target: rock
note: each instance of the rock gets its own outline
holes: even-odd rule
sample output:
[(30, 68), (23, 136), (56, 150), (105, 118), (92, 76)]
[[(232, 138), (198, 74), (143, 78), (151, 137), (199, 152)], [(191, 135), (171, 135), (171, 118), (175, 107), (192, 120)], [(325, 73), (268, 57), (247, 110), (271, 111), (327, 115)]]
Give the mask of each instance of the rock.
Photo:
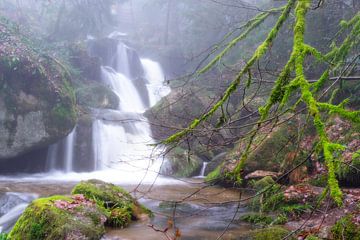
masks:
[(76, 89), (77, 103), (78, 105), (83, 106), (89, 108), (99, 108), (114, 109), (118, 109), (119, 105), (119, 98), (112, 90), (105, 86), (99, 84), (95, 82), (89, 82), (89, 81), (81, 86), (80, 86)]
[(316, 187), (308, 184), (300, 184), (298, 185), (292, 185), (286, 188), (284, 192), (284, 196), (286, 201), (288, 202), (295, 203), (308, 203), (315, 202), (320, 194), (321, 194), (323, 190), (324, 189), (320, 187)]
[(98, 180), (90, 180), (88, 181), (83, 181), (76, 185), (72, 190), (72, 194), (82, 194), (88, 199), (95, 201), (98, 205), (102, 206), (109, 211), (109, 216), (106, 222), (107, 225), (114, 227), (124, 227), (128, 225), (132, 220), (144, 219), (145, 214), (149, 217), (152, 212), (140, 204), (127, 192), (123, 189), (115, 185)]
[(66, 239), (73, 240), (77, 239), (86, 240), (95, 240), (100, 239), (105, 232), (104, 222), (106, 221), (106, 213), (93, 201), (86, 200), (81, 194), (76, 196), (69, 197), (63, 196), (55, 196), (48, 198), (37, 199), (29, 205), (12, 230), (9, 235), (9, 238), (14, 240), (33, 239), (53, 240), (54, 239)]
[(24, 213), (19, 219), (10, 233), (10, 239), (14, 240), (33, 239), (51, 240), (56, 239), (79, 240), (100, 240), (105, 232), (105, 226), (122, 228), (127, 226), (133, 220), (143, 220), (147, 218), (152, 214), (150, 210), (139, 204), (128, 192), (117, 186), (97, 180), (81, 181), (72, 190), (72, 196), (55, 196), (47, 198), (38, 199), (32, 202), (26, 209)]
[(41, 55), (34, 51), (27, 41), (15, 34), (4, 25), (0, 25), (0, 31), (4, 37), (0, 42), (0, 155), (0, 159), (5, 159), (18, 156), (34, 149), (40, 148), (50, 144), (66, 136), (74, 126), (76, 121), (75, 95), (66, 69), (56, 60), (49, 56)]
[(168, 175), (168, 176), (185, 177), (190, 177), (198, 175), (201, 169), (203, 162), (200, 158), (195, 155), (188, 155), (188, 151), (180, 147), (176, 147), (170, 151), (166, 157), (167, 160), (163, 165), (161, 169), (161, 174)]
[(212, 158), (210, 162), (208, 164), (205, 170), (205, 176), (206, 176), (211, 172), (212, 172), (226, 160), (226, 158), (227, 152), (222, 152), (224, 153), (221, 153)]
[(259, 170), (255, 171), (247, 175), (246, 175), (244, 179), (247, 180), (257, 179), (261, 179), (268, 176), (273, 178), (274, 179), (275, 179), (280, 176), (280, 174), (275, 172)]
[(1, 195), (0, 196), (0, 217), (5, 214), (10, 210), (16, 206), (20, 204), (28, 203), (37, 197), (37, 195), (35, 194), (18, 193), (12, 192), (8, 192)]
[(137, 53), (134, 49), (129, 47), (122, 42), (117, 39), (103, 38), (104, 39), (94, 40), (89, 42), (90, 55), (101, 59), (101, 65), (106, 66), (112, 67), (113, 69), (131, 79), (138, 90), (145, 106), (149, 106), (150, 102), (146, 85), (147, 83), (141, 61)]

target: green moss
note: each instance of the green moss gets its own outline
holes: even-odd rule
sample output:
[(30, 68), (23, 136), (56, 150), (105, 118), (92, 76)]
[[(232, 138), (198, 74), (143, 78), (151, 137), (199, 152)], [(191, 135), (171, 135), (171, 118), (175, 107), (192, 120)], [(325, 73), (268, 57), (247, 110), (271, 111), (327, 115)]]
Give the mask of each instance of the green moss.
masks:
[(222, 165), (219, 165), (215, 170), (209, 173), (206, 177), (206, 182), (212, 182), (220, 179), (221, 177), (221, 171)]
[(252, 203), (251, 205), (254, 210), (258, 210), (260, 213), (274, 211), (278, 210), (284, 203), (284, 199), (285, 201), (283, 190), (282, 192), (281, 187), (278, 183), (277, 185), (272, 178), (268, 176), (261, 179), (257, 181), (254, 181), (250, 183), (257, 192), (257, 195), (253, 198)]
[[(103, 212), (95, 206), (81, 205), (73, 209), (68, 209), (57, 206), (55, 202), (60, 201), (62, 202), (60, 203), (71, 204), (75, 201), (72, 198), (64, 196), (55, 196), (48, 198), (44, 198), (36, 200), (28, 206), (23, 214), (17, 222), (9, 235), (9, 239), (18, 240), (29, 239), (36, 240), (69, 239), (73, 236), (83, 237), (87, 237), (87, 239), (100, 239), (105, 231), (103, 224), (101, 223), (101, 219), (103, 216)], [(94, 216), (88, 220), (86, 220), (86, 215), (91, 214)], [(96, 221), (93, 220), (97, 217)]]
[(260, 225), (268, 225), (273, 222), (274, 219), (271, 217), (263, 214), (259, 214), (256, 213), (252, 214), (247, 214), (241, 217), (240, 220), (250, 223)]
[[(287, 234), (290, 232), (285, 229), (280, 227), (268, 227), (270, 228), (266, 228), (253, 231), (251, 235), (252, 235), (252, 240), (282, 240), (285, 236), (289, 235)], [(291, 237), (287, 239), (293, 239)]]
[(337, 240), (359, 240), (360, 238), (360, 230), (352, 221), (352, 217), (351, 215), (347, 215), (336, 222), (336, 224), (331, 228), (332, 238), (332, 239)]
[(0, 240), (8, 240), (9, 238), (8, 239), (8, 234), (6, 233), (0, 233)]
[(199, 157), (184, 149), (180, 147), (177, 147), (173, 149), (168, 153), (167, 158), (171, 167), (172, 175), (176, 176), (177, 177), (191, 177), (197, 174), (200, 170), (202, 165), (202, 161)]
[(126, 208), (114, 208), (111, 212), (106, 223), (107, 223), (107, 225), (114, 227), (122, 228), (127, 226), (131, 221), (131, 212)]
[(52, 120), (55, 124), (60, 126), (65, 125), (65, 126), (70, 125), (70, 126), (74, 124), (76, 120), (76, 111), (74, 107), (72, 106), (68, 106), (62, 103), (60, 103), (53, 108), (51, 112), (51, 118)]
[(113, 184), (103, 182), (99, 180), (90, 180), (88, 181), (83, 181), (76, 185), (72, 190), (72, 194), (82, 194), (88, 199), (95, 201), (100, 207), (105, 209), (108, 213), (108, 219), (106, 224), (112, 227), (124, 227), (128, 225), (132, 219), (137, 219), (139, 215), (144, 214), (151, 216), (151, 211), (144, 206), (140, 204), (126, 191), (120, 187)]
[(99, 180), (91, 180), (87, 181), (83, 181), (76, 185), (72, 190), (72, 194), (83, 194), (86, 198), (91, 199), (95, 201), (100, 201), (104, 203), (104, 207), (108, 208), (117, 207), (127, 207), (134, 201), (131, 195), (126, 191), (120, 187), (113, 184), (106, 183)]

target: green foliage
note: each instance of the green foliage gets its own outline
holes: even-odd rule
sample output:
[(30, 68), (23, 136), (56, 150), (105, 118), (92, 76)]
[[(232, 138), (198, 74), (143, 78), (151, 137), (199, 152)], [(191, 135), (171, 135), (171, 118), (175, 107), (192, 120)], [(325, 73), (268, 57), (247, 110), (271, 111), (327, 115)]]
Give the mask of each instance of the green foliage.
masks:
[[(289, 103), (289, 98), (295, 90), (300, 92), (301, 96), (293, 107), (295, 109), (296, 105), (301, 102), (305, 103), (311, 116), (319, 138), (318, 148), (323, 153), (328, 172), (328, 178), (327, 185), (329, 186), (330, 194), (338, 205), (342, 205), (342, 194), (336, 176), (336, 168), (339, 164), (339, 160), (336, 156), (346, 148), (338, 143), (331, 142), (326, 132), (323, 116), (336, 114), (344, 118), (356, 123), (360, 121), (360, 111), (353, 111), (345, 109), (346, 101), (338, 105), (318, 101), (316, 94), (326, 82), (331, 74), (338, 74), (337, 70), (344, 65), (352, 50), (360, 44), (359, 29), (360, 31), (360, 13), (357, 13), (353, 18), (346, 22), (341, 22), (342, 32), (347, 32), (346, 37), (341, 42), (339, 46), (336, 46), (335, 40), (331, 51), (327, 54), (323, 54), (315, 48), (305, 43), (306, 23), (306, 16), (311, 6), (311, 0), (290, 0), (284, 8), (276, 24), (270, 31), (266, 39), (257, 49), (230, 85), (223, 94), (220, 100), (214, 104), (208, 112), (192, 122), (188, 128), (182, 131), (176, 133), (162, 142), (166, 144), (170, 144), (180, 139), (188, 134), (195, 128), (199, 126), (201, 122), (205, 121), (224, 105), (230, 96), (238, 89), (241, 79), (247, 74), (254, 63), (262, 58), (272, 44), (280, 29), (288, 18), (295, 5), (295, 23), (293, 27), (293, 31), (294, 37), (292, 51), (288, 60), (275, 83), (274, 87), (266, 104), (258, 110), (261, 117), (249, 138), (249, 142), (232, 173), (227, 173), (228, 177), (237, 183), (241, 183), (241, 173), (251, 150), (251, 146), (256, 136), (264, 121), (269, 118), (270, 110), (275, 106), (279, 104), (278, 112)], [(305, 72), (305, 61), (308, 56), (314, 57), (317, 61), (328, 64), (327, 68), (316, 83), (312, 84), (308, 82)], [(216, 62), (221, 59), (224, 53), (220, 53), (204, 70), (208, 70)], [(251, 83), (251, 77), (249, 77), (247, 86)]]
[(253, 214), (247, 214), (241, 217), (240, 220), (250, 223), (260, 225), (268, 225), (273, 222), (273, 218), (269, 216), (261, 214), (256, 214), (257, 213)]
[(278, 209), (283, 204), (284, 200), (284, 195), (281, 189), (281, 185), (277, 184), (272, 178), (268, 176), (269, 177), (264, 177), (263, 179), (256, 181), (254, 181), (250, 184), (254, 187), (253, 188), (257, 190), (257, 194), (254, 198), (252, 202), (252, 207), (257, 210), (259, 210), (260, 213), (274, 211)]
[[(225, 91), (223, 95), (220, 100), (215, 103), (212, 108), (199, 119), (194, 119), (187, 129), (178, 132), (169, 137), (161, 142), (164, 144), (169, 144), (173, 143), (177, 141), (188, 134), (194, 129), (199, 126), (200, 123), (205, 121), (215, 113), (221, 106), (225, 104), (232, 94), (237, 89), (240, 84), (242, 77), (249, 72), (250, 69), (255, 63), (258, 60), (263, 56), (272, 44), (274, 40), (280, 29), (283, 25), (289, 15), (292, 8), (296, 1), (294, 0), (290, 0), (288, 4), (284, 8), (274, 28), (271, 30), (266, 39), (257, 49), (253, 55), (229, 86)], [(243, 160), (240, 161), (243, 162)]]
[(122, 228), (127, 226), (131, 221), (131, 212), (126, 208), (121, 208), (117, 207), (113, 209), (112, 209), (109, 217), (108, 218), (107, 222), (106, 222), (108, 226), (119, 228)]
[(353, 223), (351, 215), (346, 215), (346, 216), (337, 221), (335, 225), (331, 228), (332, 238), (332, 239), (337, 240), (359, 240), (360, 238), (360, 232), (358, 227)]
[(312, 208), (312, 206), (308, 204), (284, 204), (284, 205), (280, 207), (280, 210), (284, 215), (289, 216), (296, 217), (300, 216), (309, 210), (313, 209)]
[[(279, 227), (268, 227), (270, 228), (258, 229), (260, 230), (255, 230), (252, 235), (252, 240), (280, 240), (284, 238), (289, 233), (286, 229)], [(291, 237), (290, 239), (292, 239)]]
[(0, 240), (8, 240), (8, 234), (6, 233), (0, 233)]

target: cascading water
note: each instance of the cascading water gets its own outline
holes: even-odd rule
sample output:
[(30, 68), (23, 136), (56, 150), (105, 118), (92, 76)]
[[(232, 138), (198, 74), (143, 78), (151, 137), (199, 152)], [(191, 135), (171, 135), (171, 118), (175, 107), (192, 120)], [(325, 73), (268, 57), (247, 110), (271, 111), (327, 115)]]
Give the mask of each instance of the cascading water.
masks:
[[(76, 140), (76, 126), (71, 132), (64, 140), (52, 145), (49, 147), (47, 159), (46, 166), (47, 171), (52, 171), (56, 170), (61, 169), (68, 173), (73, 171), (74, 159), (74, 144)], [(60, 154), (60, 150), (61, 152), (63, 154)]]
[(147, 108), (153, 106), (163, 97), (170, 93), (170, 88), (164, 85), (164, 75), (159, 64), (149, 59), (136, 59), (141, 66), (142, 77), (133, 77), (132, 69), (134, 69), (130, 61), (134, 56), (128, 56), (129, 48), (120, 41), (115, 56), (111, 56), (109, 63), (117, 63), (112, 66), (101, 66), (101, 81), (110, 88), (119, 98), (119, 110), (101, 109), (92, 109), (93, 120), (92, 127), (92, 142), (93, 162), (89, 162), (91, 171), (79, 173), (75, 173), (76, 151), (75, 144), (84, 140), (76, 134), (76, 128), (61, 142), (50, 147), (48, 153), (47, 168), (52, 174), (48, 177), (54, 180), (60, 179), (76, 180), (94, 178), (115, 182), (137, 183), (141, 181), (154, 181), (158, 176), (162, 162), (158, 157), (160, 149), (155, 149), (151, 146), (154, 142), (151, 136), (151, 129), (147, 120), (143, 115)]
[(145, 71), (145, 75), (147, 80), (148, 80), (147, 88), (149, 92), (150, 103), (150, 107), (152, 107), (158, 102), (162, 99), (161, 98), (169, 94), (170, 92), (170, 88), (166, 86), (164, 86), (164, 81), (166, 80), (162, 70), (159, 64), (158, 63), (148, 59), (141, 59), (141, 62)]

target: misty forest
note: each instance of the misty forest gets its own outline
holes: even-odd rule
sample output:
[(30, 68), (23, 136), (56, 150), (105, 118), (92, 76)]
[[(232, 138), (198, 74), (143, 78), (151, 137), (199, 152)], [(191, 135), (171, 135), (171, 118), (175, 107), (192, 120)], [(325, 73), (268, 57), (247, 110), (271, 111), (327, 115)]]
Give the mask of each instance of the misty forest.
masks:
[(360, 0), (0, 0), (0, 240), (280, 240), (284, 239), (303, 240), (360, 240)]

